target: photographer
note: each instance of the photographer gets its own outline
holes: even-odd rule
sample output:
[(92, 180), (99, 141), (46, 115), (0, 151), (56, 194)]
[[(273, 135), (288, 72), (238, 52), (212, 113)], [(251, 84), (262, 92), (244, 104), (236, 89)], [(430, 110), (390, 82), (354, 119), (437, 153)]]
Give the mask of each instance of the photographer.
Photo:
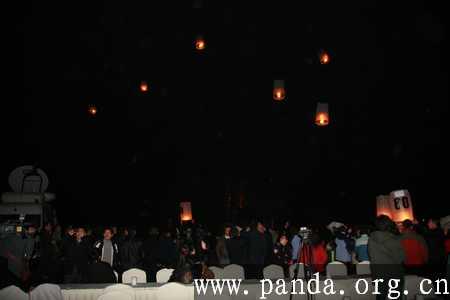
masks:
[(16, 232), (9, 235), (0, 240), (0, 254), (7, 262), (8, 269), (7, 276), (9, 277), (9, 281), (19, 286), (24, 287), (28, 285), (31, 277), (30, 266), (30, 262), (33, 256), (35, 245), (35, 241), (36, 227), (33, 225), (29, 225), (24, 228), (21, 226), (16, 226)]
[(287, 235), (283, 234), (282, 234), (275, 245), (273, 250), (274, 256), (273, 263), (282, 267), (283, 267), (284, 273), (286, 278), (290, 277), (289, 276), (289, 267), (292, 263), (292, 249), (290, 244), (289, 243)]

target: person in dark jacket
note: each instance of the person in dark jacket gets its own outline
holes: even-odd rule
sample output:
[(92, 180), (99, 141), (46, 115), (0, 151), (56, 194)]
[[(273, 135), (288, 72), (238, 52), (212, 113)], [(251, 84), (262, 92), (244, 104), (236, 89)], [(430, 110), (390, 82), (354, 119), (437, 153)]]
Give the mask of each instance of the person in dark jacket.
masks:
[(103, 236), (103, 240), (98, 241), (94, 243), (94, 250), (95, 260), (105, 262), (109, 264), (114, 270), (118, 270), (120, 267), (119, 247), (113, 240), (113, 231), (109, 228), (105, 228)]
[(142, 243), (136, 236), (136, 230), (130, 229), (128, 232), (119, 249), (119, 253), (122, 271), (128, 270), (132, 268), (142, 268), (142, 262), (143, 256), (142, 247)]
[(40, 250), (40, 258), (38, 270), (39, 276), (43, 282), (53, 283), (57, 283), (59, 279), (60, 264), (59, 263), (59, 250), (53, 237), (53, 226), (51, 223), (47, 223), (44, 225), (44, 229), (41, 233), (39, 246)]
[(159, 233), (157, 228), (151, 228), (148, 237), (144, 241), (142, 246), (143, 258), (143, 267), (147, 274), (148, 282), (156, 282), (157, 263), (158, 237)]
[(401, 240), (402, 246), (405, 252), (406, 257), (404, 262), (407, 274), (423, 275), (423, 268), (428, 260), (428, 248), (426, 243), (423, 237), (416, 233), (414, 226), (411, 220), (405, 220), (403, 223), (403, 231), (401, 236)]
[(445, 273), (446, 258), (445, 253), (445, 237), (444, 233), (439, 224), (439, 220), (430, 218), (427, 224), (427, 229), (425, 232), (425, 239), (427, 243), (429, 256), (428, 264), (426, 274), (429, 278), (434, 279), (442, 278)]
[(286, 278), (290, 277), (289, 276), (289, 267), (292, 262), (292, 249), (290, 243), (289, 243), (287, 235), (283, 234), (279, 237), (279, 238), (274, 247), (273, 252), (273, 263), (282, 267), (283, 267), (284, 273)]
[(177, 247), (172, 235), (168, 230), (163, 235), (159, 241), (158, 245), (157, 254), (157, 269), (166, 268), (175, 268), (177, 264), (178, 254)]
[(248, 272), (249, 278), (255, 278), (259, 279), (262, 278), (262, 271), (264, 266), (266, 262), (267, 254), (266, 252), (268, 248), (267, 245), (267, 240), (265, 232), (265, 228), (262, 222), (257, 222), (255, 228), (252, 230), (243, 234), (247, 241), (248, 252), (247, 253)]
[(225, 266), (230, 264), (229, 247), (229, 242), (231, 239), (231, 235), (232, 227), (229, 223), (224, 226), (223, 236), (218, 237), (216, 245), (216, 253), (218, 260), (218, 261), (221, 266)]
[(381, 215), (376, 218), (375, 224), (376, 230), (371, 233), (369, 240), (368, 247), (371, 264), (371, 273), (373, 279), (383, 279), (383, 282), (379, 286), (380, 295), (377, 295), (377, 300), (385, 300), (389, 291), (389, 287), (388, 283), (390, 279), (396, 279), (400, 280), (398, 291), (403, 291), (403, 285), (405, 272), (404, 269), (403, 264), (405, 260), (405, 253), (402, 246), (400, 236), (396, 234), (396, 225), (387, 215)]
[(85, 238), (86, 232), (84, 228), (81, 227), (76, 229), (76, 240), (72, 241), (71, 245), (67, 245), (67, 253), (65, 261), (65, 265), (64, 272), (65, 270), (64, 283), (82, 283), (87, 282), (88, 273), (88, 269), (90, 261), (90, 253), (91, 255), (90, 245)]
[(244, 241), (241, 237), (240, 234), (240, 228), (236, 227), (232, 229), (231, 234), (231, 239), (227, 240), (227, 246), (230, 262), (232, 264), (242, 265), (246, 262), (244, 261), (245, 255), (245, 246)]

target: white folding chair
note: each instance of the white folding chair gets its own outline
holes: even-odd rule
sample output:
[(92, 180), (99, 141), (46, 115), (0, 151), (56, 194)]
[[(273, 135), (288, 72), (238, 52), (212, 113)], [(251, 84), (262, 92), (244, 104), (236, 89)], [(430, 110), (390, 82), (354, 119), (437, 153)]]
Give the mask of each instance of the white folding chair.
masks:
[(96, 299), (99, 300), (134, 300), (134, 295), (130, 295), (130, 294), (119, 291), (113, 291), (105, 294), (103, 294)]
[(59, 286), (54, 284), (42, 284), (34, 288), (30, 293), (30, 300), (63, 300), (63, 298), (61, 290)]
[(145, 271), (135, 268), (131, 269), (130, 269), (123, 273), (122, 278), (122, 283), (132, 283), (133, 277), (136, 277), (137, 283), (145, 283), (147, 282), (146, 275)]
[(240, 279), (244, 280), (245, 279), (245, 275), (243, 267), (239, 265), (233, 264), (229, 265), (224, 268), (224, 279)]
[(119, 292), (127, 294), (132, 296), (133, 298), (135, 294), (133, 287), (130, 286), (125, 284), (115, 284), (113, 285), (107, 286), (107, 287), (103, 289), (102, 294), (107, 294), (113, 292)]
[(326, 267), (327, 276), (329, 277), (342, 276), (346, 276), (348, 275), (347, 270), (347, 268), (345, 264), (341, 262), (330, 262)]
[(163, 285), (157, 288), (156, 293), (156, 299), (161, 300), (193, 300), (194, 298), (194, 289), (193, 285), (188, 285), (188, 286), (178, 283), (172, 282)]
[(0, 299), (9, 300), (29, 300), (29, 295), (19, 288), (11, 285), (0, 290)]
[(165, 268), (160, 270), (159, 270), (156, 275), (156, 279), (157, 283), (167, 283), (172, 275), (174, 269), (169, 269)]
[(214, 275), (215, 279), (224, 279), (224, 271), (223, 269), (218, 267), (212, 266), (213, 267), (209, 267), (209, 269)]
[(303, 263), (297, 263), (299, 264), (294, 264), (290, 265), (289, 270), (290, 277), (291, 279), (294, 278), (295, 274), (295, 270), (298, 265), (298, 271), (297, 278), (300, 279), (304, 279), (305, 277), (305, 267)]
[(285, 278), (283, 269), (281, 266), (272, 264), (268, 266), (263, 269), (263, 273), (264, 279), (273, 279), (271, 280), (279, 279), (283, 279)]
[(363, 262), (359, 262), (356, 266), (356, 271), (357, 275), (369, 275), (371, 274), (370, 263), (369, 261), (361, 261)]

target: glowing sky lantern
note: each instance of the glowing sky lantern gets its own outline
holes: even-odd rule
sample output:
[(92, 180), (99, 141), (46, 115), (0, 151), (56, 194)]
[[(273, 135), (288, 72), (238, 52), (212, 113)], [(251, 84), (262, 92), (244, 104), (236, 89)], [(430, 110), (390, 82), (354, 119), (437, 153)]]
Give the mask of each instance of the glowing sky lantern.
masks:
[(199, 36), (199, 38), (198, 36), (195, 42), (195, 48), (200, 51), (204, 50), (206, 46), (206, 43), (203, 37)]
[(148, 91), (149, 89), (148, 83), (145, 81), (141, 81), (140, 86), (140, 91), (144, 93)]
[(324, 50), (321, 50), (319, 53), (319, 59), (320, 63), (324, 65), (329, 63), (330, 61), (330, 57), (328, 53)]
[(388, 217), (392, 218), (392, 216), (390, 204), (390, 199), (389, 195), (379, 195), (376, 199), (376, 204), (377, 216), (384, 215), (388, 216)]
[(96, 106), (94, 105), (89, 105), (88, 110), (88, 112), (91, 116), (95, 116), (96, 115), (98, 111)]
[(180, 218), (182, 222), (192, 221), (193, 217), (192, 218), (192, 213), (191, 202), (180, 202)]
[(285, 87), (284, 80), (274, 80), (273, 95), (273, 99), (276, 101), (283, 101), (286, 97), (286, 92)]
[(318, 103), (317, 106), (316, 114), (315, 119), (315, 124), (318, 126), (326, 126), (328, 125), (330, 121), (328, 107), (328, 103)]
[(407, 219), (413, 221), (414, 219), (413, 209), (410, 195), (408, 190), (398, 190), (390, 193), (389, 197), (389, 201), (391, 213), (391, 217), (394, 222), (402, 222)]

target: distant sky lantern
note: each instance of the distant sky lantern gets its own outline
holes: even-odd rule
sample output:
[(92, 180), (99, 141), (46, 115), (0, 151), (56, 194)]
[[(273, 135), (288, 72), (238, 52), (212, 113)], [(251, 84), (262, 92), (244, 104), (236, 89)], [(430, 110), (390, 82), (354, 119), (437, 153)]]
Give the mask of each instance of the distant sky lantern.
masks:
[(329, 125), (330, 120), (329, 119), (328, 103), (318, 103), (317, 106), (315, 121), (315, 124), (318, 126), (325, 126)]
[(328, 64), (330, 61), (330, 57), (328, 53), (324, 50), (321, 50), (319, 53), (319, 59), (321, 64)]
[(389, 201), (392, 218), (393, 222), (402, 222), (407, 219), (414, 220), (413, 208), (410, 195), (407, 190), (398, 190), (390, 193), (389, 197)]
[(206, 43), (203, 37), (202, 36), (198, 36), (195, 42), (195, 48), (200, 51), (204, 50), (206, 46)]
[(389, 195), (381, 195), (376, 198), (376, 216), (385, 215), (389, 217), (392, 218), (392, 215), (390, 205), (390, 199)]
[(284, 80), (274, 80), (273, 95), (273, 99), (276, 101), (283, 101), (286, 97), (286, 92), (285, 87)]
[(141, 81), (140, 86), (140, 88), (141, 92), (145, 93), (146, 92), (149, 90), (148, 83), (145, 81)]
[(193, 217), (192, 218), (192, 213), (191, 202), (180, 202), (180, 218), (182, 222), (192, 221)]
[(94, 105), (89, 105), (88, 109), (88, 113), (92, 116), (95, 116), (96, 115), (98, 111), (97, 112), (97, 107)]

